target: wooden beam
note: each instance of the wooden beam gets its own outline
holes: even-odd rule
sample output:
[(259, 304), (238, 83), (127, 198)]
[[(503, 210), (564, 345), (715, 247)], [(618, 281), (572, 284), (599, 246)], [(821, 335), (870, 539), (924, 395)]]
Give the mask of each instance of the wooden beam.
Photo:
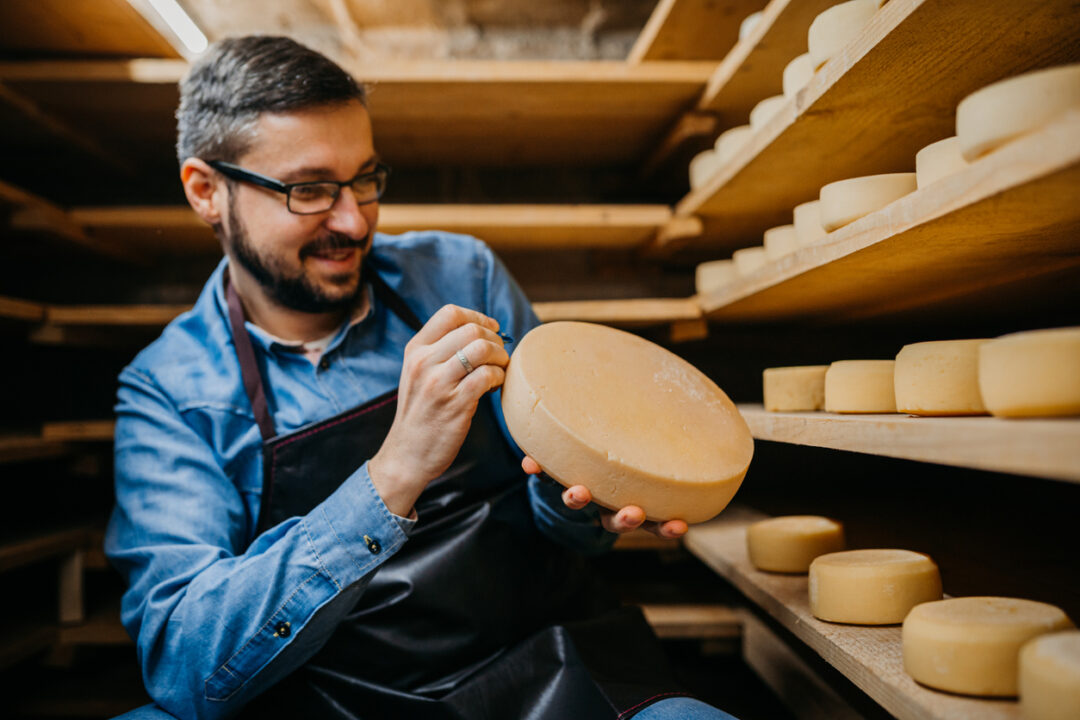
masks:
[(6, 297), (0, 297), (0, 318), (7, 320), (29, 323), (43, 322), (45, 316), (45, 306), (39, 303)]
[(116, 420), (91, 420), (89, 421), (65, 421), (45, 423), (42, 428), (41, 438), (51, 441), (86, 442), (112, 442), (114, 435)]
[(116, 306), (87, 305), (83, 306), (47, 306), (45, 324), (54, 326), (127, 327), (162, 327), (180, 314), (190, 309), (191, 305), (120, 305)]
[(741, 21), (765, 5), (765, 0), (660, 0), (637, 39), (628, 56), (628, 63), (667, 60), (718, 60), (724, 57), (737, 42)]
[(46, 440), (36, 435), (8, 435), (0, 437), (0, 463), (25, 462), (60, 457), (71, 452), (71, 447), (61, 442), (50, 440)]

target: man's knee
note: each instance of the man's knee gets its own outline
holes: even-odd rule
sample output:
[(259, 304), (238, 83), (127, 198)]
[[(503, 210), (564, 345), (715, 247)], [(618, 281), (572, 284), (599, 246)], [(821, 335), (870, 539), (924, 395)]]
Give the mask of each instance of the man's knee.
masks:
[(634, 716), (635, 720), (738, 720), (733, 716), (705, 703), (695, 699), (686, 697), (674, 697), (662, 700), (649, 706)]
[(176, 720), (171, 714), (163, 710), (155, 704), (148, 704), (135, 709), (113, 719), (116, 720)]

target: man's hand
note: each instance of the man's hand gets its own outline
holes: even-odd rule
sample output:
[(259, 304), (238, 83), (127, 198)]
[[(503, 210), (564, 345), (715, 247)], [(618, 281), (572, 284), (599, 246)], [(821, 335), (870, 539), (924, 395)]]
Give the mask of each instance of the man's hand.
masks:
[[(397, 515), (408, 516), (418, 496), (429, 483), (447, 470), (463, 444), (479, 401), (486, 392), (503, 384), (509, 358), (498, 335), (498, 321), (472, 310), (448, 304), (436, 312), (406, 346), (394, 421), (385, 442), (368, 464), (372, 482), (389, 509)], [(473, 370), (469, 373), (457, 354), (460, 350)]]
[[(672, 539), (679, 538), (688, 531), (687, 523), (681, 520), (672, 520), (661, 523), (645, 520), (645, 512), (639, 506), (629, 505), (616, 512), (602, 508), (600, 510), (601, 525), (610, 532), (620, 534), (628, 532), (640, 527), (661, 537)], [(592, 501), (591, 491), (583, 485), (575, 485), (564, 490), (562, 494), (563, 502), (569, 509), (581, 510)], [(522, 469), (528, 474), (539, 474), (542, 470), (538, 463), (527, 455), (522, 461)]]

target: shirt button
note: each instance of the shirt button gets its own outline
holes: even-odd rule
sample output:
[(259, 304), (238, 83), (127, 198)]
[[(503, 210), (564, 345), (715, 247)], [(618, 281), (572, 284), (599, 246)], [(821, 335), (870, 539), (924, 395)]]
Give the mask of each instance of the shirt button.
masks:
[(291, 634), (291, 624), (288, 622), (282, 622), (277, 625), (275, 630), (274, 637), (283, 638), (288, 638)]
[(377, 554), (381, 551), (381, 547), (377, 540), (374, 539), (367, 535), (364, 535), (363, 538), (366, 545), (369, 550), (372, 554)]
[(330, 365), (330, 361), (325, 357), (320, 360), (319, 364), (319, 368), (324, 371), (329, 369)]

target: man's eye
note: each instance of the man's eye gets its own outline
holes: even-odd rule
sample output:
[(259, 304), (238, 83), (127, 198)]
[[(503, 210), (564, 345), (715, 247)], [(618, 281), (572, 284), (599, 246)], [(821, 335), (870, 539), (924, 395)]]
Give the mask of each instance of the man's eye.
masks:
[(333, 196), (336, 186), (321, 184), (315, 185), (301, 185), (292, 187), (292, 193), (293, 197), (299, 200), (309, 200), (320, 199)]

